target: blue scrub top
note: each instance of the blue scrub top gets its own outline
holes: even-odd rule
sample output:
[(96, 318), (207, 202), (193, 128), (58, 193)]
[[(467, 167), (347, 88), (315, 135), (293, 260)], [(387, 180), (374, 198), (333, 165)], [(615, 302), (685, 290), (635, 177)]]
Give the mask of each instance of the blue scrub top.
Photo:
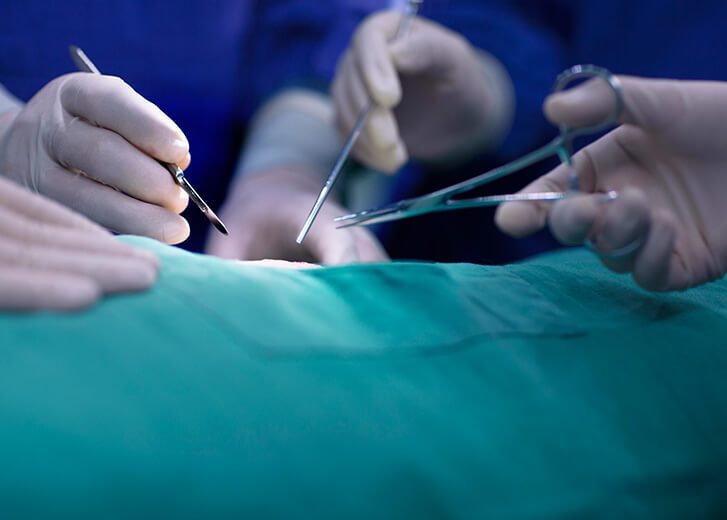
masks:
[[(246, 122), (257, 107), (279, 89), (294, 84), (305, 84), (326, 89), (333, 75), (336, 63), (356, 27), (367, 14), (386, 5), (385, 0), (338, 0), (334, 3), (311, 0), (192, 0), (181, 2), (166, 0), (66, 0), (62, 2), (43, 0), (3, 0), (0, 4), (0, 84), (25, 101), (57, 75), (75, 71), (66, 50), (70, 44), (76, 44), (86, 51), (103, 73), (121, 76), (141, 94), (158, 105), (178, 123), (189, 139), (192, 156), (188, 177), (215, 208), (222, 201), (230, 173), (234, 170)], [(194, 208), (186, 213), (194, 229), (186, 247), (198, 250), (203, 244), (207, 222)]]

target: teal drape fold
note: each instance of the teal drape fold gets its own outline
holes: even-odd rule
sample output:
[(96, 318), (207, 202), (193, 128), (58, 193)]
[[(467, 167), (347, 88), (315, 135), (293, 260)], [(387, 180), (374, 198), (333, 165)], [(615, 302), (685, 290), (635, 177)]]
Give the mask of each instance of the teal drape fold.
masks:
[(504, 267), (418, 264), (365, 265), (302, 271), (261, 268), (194, 255), (141, 239), (126, 239), (159, 253), (164, 268), (158, 286), (148, 293), (115, 297), (82, 314), (0, 315), (0, 515), (254, 515), (312, 517), (667, 518), (727, 515), (727, 282), (717, 282), (682, 294), (645, 294), (626, 277), (609, 273), (587, 251), (571, 250)]

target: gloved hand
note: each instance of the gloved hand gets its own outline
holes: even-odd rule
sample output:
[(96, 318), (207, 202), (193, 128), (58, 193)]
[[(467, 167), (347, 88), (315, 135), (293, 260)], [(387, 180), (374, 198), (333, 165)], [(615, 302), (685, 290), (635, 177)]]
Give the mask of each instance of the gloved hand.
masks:
[(187, 140), (179, 128), (154, 105), (147, 101), (121, 80), (115, 77), (76, 73), (57, 78), (45, 86), (20, 110), (4, 114), (0, 119), (0, 173), (31, 189), (74, 209), (113, 231), (148, 236), (169, 243), (180, 243), (190, 234), (187, 222), (179, 215), (189, 202), (186, 193), (178, 187), (169, 173), (153, 157), (186, 168), (190, 160)]
[(0, 178), (0, 309), (23, 310), (72, 310), (89, 306), (105, 294), (142, 290), (151, 286), (157, 277), (158, 260), (149, 253), (135, 249), (114, 239), (111, 234), (72, 211), (29, 191), (6, 179)]
[(393, 172), (405, 163), (409, 156), (423, 160), (442, 160), (470, 152), (491, 140), (499, 140), (508, 129), (511, 106), (512, 89), (508, 75), (494, 58), (476, 50), (461, 36), (438, 24), (419, 18), (414, 20), (407, 35), (392, 43), (402, 16), (398, 11), (387, 11), (370, 16), (358, 29), (349, 48), (339, 63), (332, 89), (338, 127), (342, 135), (348, 135), (361, 111), (371, 98), (377, 104), (353, 151), (354, 156), (369, 167), (385, 172)]
[(370, 231), (363, 228), (336, 229), (333, 218), (348, 212), (330, 199), (324, 205), (304, 243), (298, 246), (295, 240), (320, 189), (320, 180), (304, 173), (285, 170), (274, 170), (244, 176), (238, 179), (220, 212), (220, 216), (227, 224), (230, 230), (230, 236), (222, 237), (215, 233), (210, 234), (207, 249), (208, 253), (228, 259), (256, 260), (272, 258), (292, 261), (319, 262), (332, 265), (348, 263), (386, 261), (388, 256)]
[[(583, 195), (554, 204), (510, 203), (500, 207), (496, 215), (497, 226), (513, 236), (525, 236), (543, 227), (548, 219), (555, 236), (565, 244), (579, 244), (590, 237), (606, 266), (618, 272), (632, 272), (637, 283), (649, 290), (681, 290), (722, 277), (727, 269), (727, 147), (727, 83), (656, 80), (622, 77), (625, 105), (619, 127), (575, 155), (575, 165)], [(614, 96), (602, 81), (594, 80), (574, 89), (553, 95), (545, 103), (545, 113), (552, 122), (575, 126), (589, 125), (604, 117), (613, 108)], [(563, 191), (569, 188), (568, 171), (560, 167), (529, 185), (524, 191)], [(619, 192), (618, 199), (608, 201), (601, 195), (612, 190)]]

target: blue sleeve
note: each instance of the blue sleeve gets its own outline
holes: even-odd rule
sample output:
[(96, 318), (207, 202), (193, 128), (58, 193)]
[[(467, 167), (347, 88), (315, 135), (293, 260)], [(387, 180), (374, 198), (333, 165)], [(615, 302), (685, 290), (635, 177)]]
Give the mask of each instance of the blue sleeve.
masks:
[(333, 78), (339, 56), (343, 53), (357, 27), (366, 16), (377, 10), (385, 8), (388, 3), (384, 0), (342, 0), (334, 2), (323, 2), (307, 0), (266, 1), (258, 1), (254, 18), (254, 26), (249, 35), (244, 54), (243, 70), (250, 71), (244, 89), (252, 110), (278, 91), (291, 86), (305, 86), (326, 91)]
[(465, 36), (474, 46), (490, 53), (502, 62), (512, 79), (515, 92), (516, 110), (511, 132), (505, 140), (498, 156), (508, 159), (531, 150), (553, 134), (555, 130), (542, 116), (542, 104), (557, 76), (568, 64), (567, 40), (569, 25), (568, 11), (560, 2), (539, 0), (430, 0), (425, 3), (424, 15)]

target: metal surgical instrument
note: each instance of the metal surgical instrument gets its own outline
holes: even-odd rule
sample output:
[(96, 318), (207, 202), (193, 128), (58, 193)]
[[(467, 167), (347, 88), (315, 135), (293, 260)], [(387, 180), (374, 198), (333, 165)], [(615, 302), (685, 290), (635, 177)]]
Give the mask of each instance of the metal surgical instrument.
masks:
[[(322, 207), (329, 195), (366, 123), (369, 116), (374, 107), (374, 101), (370, 99), (358, 116), (352, 130), (342, 148), (332, 170), (318, 196), (296, 240), (297, 244), (302, 244)], [(408, 0), (395, 36), (394, 41), (406, 35), (413, 20), (421, 7), (423, 0)]]
[[(225, 235), (229, 235), (226, 227), (216, 214), (201, 197), (186, 178), (181, 168), (176, 165), (157, 160), (172, 176), (176, 182), (189, 196), (189, 197), (200, 210), (214, 226), (217, 230)], [(77, 68), (81, 71), (96, 74), (102, 74), (99, 70), (82, 50), (76, 46), (70, 46), (69, 51), (72, 59)]]
[[(580, 79), (597, 78), (604, 80), (615, 95), (615, 108), (606, 119), (590, 127), (572, 128), (560, 126), (560, 135), (544, 146), (514, 161), (468, 180), (423, 196), (407, 199), (376, 209), (372, 209), (339, 217), (334, 220), (342, 227), (373, 224), (413, 217), (429, 213), (470, 208), (495, 206), (505, 202), (518, 201), (556, 201), (578, 194), (578, 181), (577, 174), (572, 166), (572, 142), (576, 137), (601, 132), (616, 123), (623, 109), (623, 94), (619, 79), (606, 69), (590, 65), (577, 65), (559, 75), (553, 88), (553, 92), (561, 91), (572, 82)], [(517, 172), (522, 169), (552, 156), (558, 156), (563, 164), (570, 168), (570, 192), (521, 193), (489, 196), (465, 199), (453, 199), (456, 196)], [(605, 195), (610, 199), (617, 197), (617, 192), (610, 192)]]

